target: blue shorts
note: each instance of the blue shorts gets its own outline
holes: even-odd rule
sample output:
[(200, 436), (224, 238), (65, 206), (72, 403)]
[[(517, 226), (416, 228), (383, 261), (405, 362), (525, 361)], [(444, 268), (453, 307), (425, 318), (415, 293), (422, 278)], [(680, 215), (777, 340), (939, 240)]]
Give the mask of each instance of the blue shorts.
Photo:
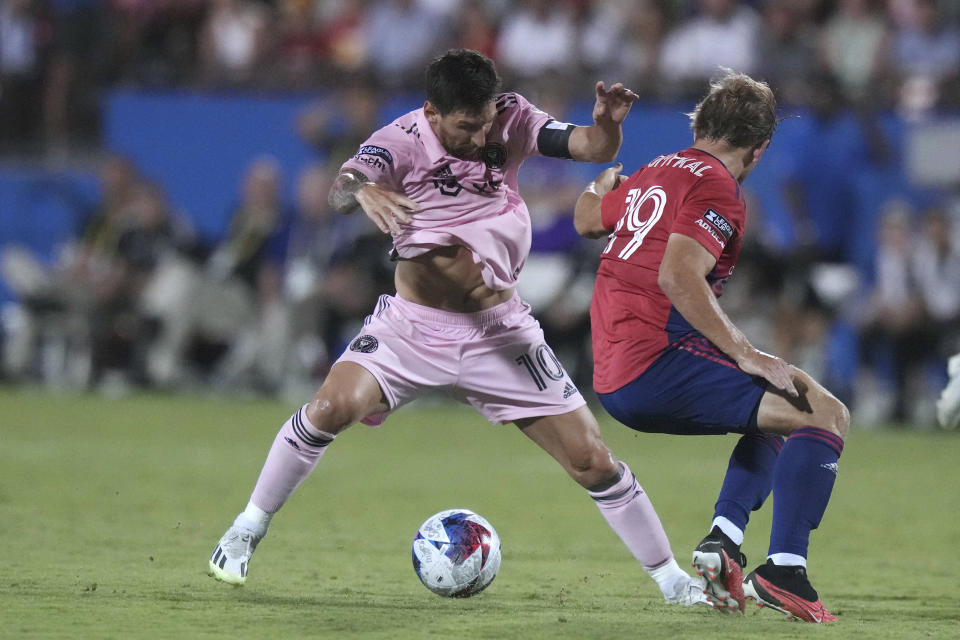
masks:
[(630, 428), (644, 432), (689, 435), (745, 433), (757, 430), (757, 414), (761, 398), (769, 385), (765, 379), (746, 374), (729, 358), (699, 334), (687, 336), (671, 346), (640, 376), (614, 392), (599, 395), (599, 399), (610, 415)]

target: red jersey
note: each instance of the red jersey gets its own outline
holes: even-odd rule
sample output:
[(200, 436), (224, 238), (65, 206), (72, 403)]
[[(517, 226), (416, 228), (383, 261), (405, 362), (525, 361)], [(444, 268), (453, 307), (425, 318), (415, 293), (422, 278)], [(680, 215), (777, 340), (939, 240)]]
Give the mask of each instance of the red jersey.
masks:
[(602, 253), (591, 308), (591, 322), (594, 359), (594, 389), (600, 393), (610, 393), (638, 378), (670, 345), (695, 331), (674, 308), (658, 284), (658, 273), (670, 233), (679, 233), (695, 239), (718, 260), (708, 278), (715, 293), (719, 296), (734, 267), (740, 251), (745, 223), (745, 205), (739, 183), (716, 157), (692, 147), (684, 151), (659, 157), (637, 171), (602, 199), (601, 210), (603, 226), (612, 232)]

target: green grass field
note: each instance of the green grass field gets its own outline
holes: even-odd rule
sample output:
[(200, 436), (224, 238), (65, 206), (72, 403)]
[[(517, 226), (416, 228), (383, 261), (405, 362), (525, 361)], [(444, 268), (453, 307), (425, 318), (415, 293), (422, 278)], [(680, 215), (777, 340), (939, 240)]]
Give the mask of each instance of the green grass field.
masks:
[[(112, 401), (93, 396), (64, 396), (0, 389), (0, 638), (432, 638), (771, 638), (958, 638), (960, 626), (954, 551), (960, 547), (960, 439), (957, 434), (884, 430), (853, 431), (841, 462), (841, 471), (825, 521), (812, 538), (810, 574), (826, 605), (839, 617), (839, 624), (817, 627), (788, 621), (772, 611), (750, 608), (744, 617), (666, 607), (654, 585), (605, 524), (589, 497), (514, 427), (492, 427), (467, 409), (434, 406), (401, 410), (378, 431), (357, 425), (338, 438), (316, 471), (278, 516), (253, 560), (248, 585), (236, 589), (206, 577), (206, 560), (221, 533), (245, 503), (276, 430), (294, 407), (275, 402), (144, 396)], [(682, 565), (704, 532), (734, 438), (683, 438), (637, 434), (604, 418), (601, 424), (610, 447), (632, 467), (656, 504)], [(490, 519), (503, 542), (503, 566), (489, 590), (471, 600), (445, 600), (421, 586), (410, 564), (410, 543), (419, 523), (431, 513), (450, 507), (469, 507)], [(770, 506), (755, 515), (744, 548), (753, 566), (765, 556)]]

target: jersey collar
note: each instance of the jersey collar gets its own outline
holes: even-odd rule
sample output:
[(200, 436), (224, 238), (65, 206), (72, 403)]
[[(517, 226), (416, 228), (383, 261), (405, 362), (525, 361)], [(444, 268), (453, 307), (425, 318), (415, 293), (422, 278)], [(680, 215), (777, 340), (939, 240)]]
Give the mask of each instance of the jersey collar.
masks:
[(422, 106), (417, 112), (416, 116), (418, 128), (420, 132), (420, 137), (429, 158), (434, 164), (444, 161), (449, 155), (437, 137), (425, 115)]

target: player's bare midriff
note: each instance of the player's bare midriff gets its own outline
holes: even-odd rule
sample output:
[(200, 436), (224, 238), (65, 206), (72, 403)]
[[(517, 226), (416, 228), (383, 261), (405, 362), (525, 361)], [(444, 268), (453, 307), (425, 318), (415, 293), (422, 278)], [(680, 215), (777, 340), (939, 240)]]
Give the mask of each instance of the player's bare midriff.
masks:
[(514, 295), (514, 289), (493, 290), (484, 283), (480, 265), (474, 262), (471, 250), (463, 246), (454, 245), (437, 248), (413, 258), (398, 261), (395, 274), (397, 293), (403, 298), (417, 304), (452, 312), (469, 313), (489, 308), (508, 300)]

